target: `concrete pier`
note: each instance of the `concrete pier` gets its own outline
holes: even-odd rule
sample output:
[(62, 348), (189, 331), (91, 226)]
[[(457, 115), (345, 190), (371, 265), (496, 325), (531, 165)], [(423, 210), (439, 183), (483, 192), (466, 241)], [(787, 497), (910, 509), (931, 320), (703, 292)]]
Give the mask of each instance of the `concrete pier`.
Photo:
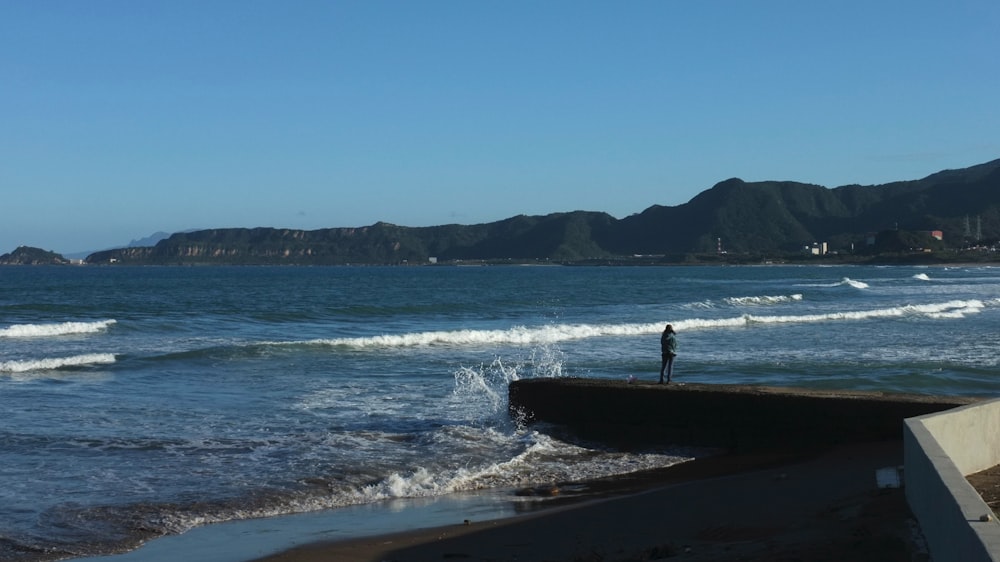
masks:
[(735, 453), (770, 450), (804, 453), (843, 444), (902, 442), (904, 450), (905, 497), (921, 528), (933, 560), (1000, 562), (1000, 528), (990, 509), (966, 480), (966, 475), (1000, 463), (1000, 400), (875, 392), (723, 385), (685, 384), (660, 385), (649, 382), (562, 378), (519, 380), (509, 386), (510, 415), (527, 423), (549, 422), (569, 436), (619, 447), (686, 445), (721, 447)]
[(518, 380), (509, 385), (510, 415), (528, 422), (547, 422), (561, 426), (579, 438), (598, 441), (621, 447), (670, 444), (722, 447), (732, 451), (744, 451), (762, 448), (824, 446), (836, 443), (902, 440), (904, 419), (950, 409), (976, 402), (974, 398), (932, 396), (875, 392), (728, 385), (680, 384), (659, 385), (654, 383), (574, 378)]

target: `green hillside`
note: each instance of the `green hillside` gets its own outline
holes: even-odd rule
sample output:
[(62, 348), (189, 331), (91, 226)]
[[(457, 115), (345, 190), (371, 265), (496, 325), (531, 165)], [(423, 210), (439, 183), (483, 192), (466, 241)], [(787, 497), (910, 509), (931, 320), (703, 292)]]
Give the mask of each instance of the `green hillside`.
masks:
[[(868, 256), (877, 254), (955, 250), (993, 244), (1000, 238), (1000, 160), (960, 170), (946, 170), (918, 180), (871, 186), (850, 185), (831, 189), (822, 186), (793, 182), (747, 182), (734, 178), (719, 183), (679, 206), (653, 205), (642, 212), (619, 220), (605, 213), (579, 211), (538, 216), (521, 215), (489, 224), (407, 227), (384, 223), (354, 228), (333, 228), (307, 231), (269, 228), (207, 230), (175, 234), (151, 247), (126, 248), (94, 253), (85, 260), (90, 263), (161, 264), (388, 264), (463, 261), (534, 261), (577, 262), (659, 256), (661, 260), (710, 259), (721, 246), (727, 256), (789, 257), (800, 255), (805, 247), (822, 242), (836, 255)], [(930, 231), (943, 232), (943, 241), (931, 236)]]

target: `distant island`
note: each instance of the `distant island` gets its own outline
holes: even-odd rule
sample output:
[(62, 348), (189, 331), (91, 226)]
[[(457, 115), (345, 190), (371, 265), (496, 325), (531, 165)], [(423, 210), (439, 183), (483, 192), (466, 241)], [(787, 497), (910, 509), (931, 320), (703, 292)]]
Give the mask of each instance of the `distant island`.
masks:
[(69, 264), (70, 260), (57, 253), (27, 246), (21, 246), (10, 253), (0, 255), (0, 265), (60, 265)]
[[(536, 216), (521, 215), (486, 224), (407, 227), (381, 222), (369, 226), (303, 230), (272, 228), (223, 228), (177, 233), (150, 245), (94, 252), (82, 261), (87, 264), (177, 265), (222, 264), (333, 265), (495, 263), (626, 264), (837, 262), (862, 263), (932, 263), (994, 261), (1000, 234), (1000, 159), (967, 168), (939, 172), (922, 179), (869, 186), (851, 185), (834, 188), (788, 181), (746, 182), (737, 178), (722, 181), (684, 204), (673, 207), (656, 205), (621, 220), (602, 212), (578, 211)], [(47, 256), (22, 248), (0, 257), (2, 263), (64, 263), (58, 254)]]

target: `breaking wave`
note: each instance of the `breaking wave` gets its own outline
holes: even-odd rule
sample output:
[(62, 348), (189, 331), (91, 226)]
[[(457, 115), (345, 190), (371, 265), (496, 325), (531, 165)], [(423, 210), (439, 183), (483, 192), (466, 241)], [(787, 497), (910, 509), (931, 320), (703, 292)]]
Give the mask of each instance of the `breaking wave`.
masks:
[(53, 370), (69, 367), (76, 367), (97, 364), (110, 364), (116, 361), (115, 355), (108, 353), (95, 353), (67, 357), (24, 360), (17, 360), (0, 362), (0, 373), (17, 373)]
[(816, 322), (840, 320), (862, 320), (878, 318), (889, 318), (909, 316), (922, 316), (935, 319), (950, 318), (962, 318), (968, 315), (980, 312), (986, 306), (981, 300), (970, 300), (968, 301), (951, 301), (944, 303), (917, 305), (907, 305), (896, 307), (863, 311), (850, 311), (808, 315), (788, 316), (746, 316), (746, 323), (761, 323)]
[(116, 323), (115, 319), (90, 322), (69, 322), (42, 324), (28, 324), (14, 325), (0, 329), (0, 338), (50, 337), (67, 335), (95, 333), (105, 330), (110, 326)]
[(506, 460), (479, 466), (465, 466), (439, 471), (418, 467), (407, 473), (394, 473), (379, 481), (363, 487), (356, 492), (355, 501), (366, 503), (395, 498), (428, 497), (457, 492), (506, 487), (516, 487), (529, 483), (578, 482), (660, 468), (691, 460), (697, 453), (688, 451), (633, 453), (589, 450), (579, 446), (562, 442), (545, 434), (533, 431), (523, 437), (528, 442), (523, 450)]
[(839, 311), (816, 314), (792, 315), (774, 315), (748, 314), (732, 317), (709, 319), (696, 318), (661, 320), (649, 323), (605, 324), (557, 324), (531, 327), (519, 326), (504, 330), (467, 330), (433, 331), (346, 338), (318, 339), (301, 342), (267, 342), (262, 345), (317, 345), (359, 349), (396, 348), (431, 346), (484, 346), (503, 345), (530, 346), (601, 337), (626, 337), (658, 333), (668, 321), (678, 330), (725, 328), (748, 326), (756, 324), (811, 323), (838, 321), (859, 321), (872, 319), (916, 316), (933, 319), (960, 318), (980, 312), (986, 305), (982, 300), (954, 300), (949, 302), (910, 305), (855, 311)]
[(840, 281), (831, 283), (806, 285), (806, 286), (826, 288), (832, 288), (836, 287), (847, 286), (859, 289), (865, 289), (869, 288), (869, 284), (864, 282), (845, 277)]
[(748, 305), (753, 306), (778, 304), (796, 301), (800, 301), (804, 298), (802, 294), (795, 294), (791, 295), (767, 296), (732, 297), (724, 299), (727, 304), (738, 306), (744, 306)]

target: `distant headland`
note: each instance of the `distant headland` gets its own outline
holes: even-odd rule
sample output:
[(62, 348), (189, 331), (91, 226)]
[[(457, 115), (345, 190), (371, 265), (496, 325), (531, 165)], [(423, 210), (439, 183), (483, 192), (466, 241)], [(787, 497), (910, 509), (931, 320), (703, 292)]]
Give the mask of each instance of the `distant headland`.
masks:
[[(671, 207), (656, 205), (621, 220), (602, 212), (578, 211), (536, 216), (521, 215), (486, 224), (407, 227), (381, 222), (369, 226), (302, 230), (275, 228), (226, 228), (175, 233), (149, 246), (137, 246), (94, 252), (78, 263), (106, 265), (391, 265), (536, 263), (576, 265), (764, 264), (768, 263), (943, 263), (1000, 261), (1000, 159), (962, 169), (941, 171), (921, 179), (869, 186), (851, 185), (834, 188), (788, 181), (748, 182), (735, 178), (720, 182), (684, 204)], [(23, 246), (0, 257), (0, 264), (68, 264), (72, 261), (52, 252)]]
[(57, 253), (27, 246), (20, 246), (10, 253), (0, 255), (0, 265), (61, 265), (70, 264), (71, 260), (66, 259), (61, 255)]

